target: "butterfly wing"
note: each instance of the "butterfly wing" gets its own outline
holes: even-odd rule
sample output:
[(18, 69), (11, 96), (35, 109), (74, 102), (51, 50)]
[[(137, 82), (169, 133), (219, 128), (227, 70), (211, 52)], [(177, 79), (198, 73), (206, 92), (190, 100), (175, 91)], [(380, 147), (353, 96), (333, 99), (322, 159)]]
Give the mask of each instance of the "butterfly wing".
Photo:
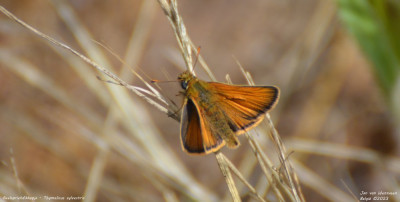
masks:
[(197, 103), (190, 99), (186, 99), (185, 101), (181, 119), (181, 142), (183, 150), (193, 154), (207, 154), (219, 150), (224, 144), (223, 140), (219, 137), (214, 136), (211, 132), (210, 127), (204, 120), (204, 117), (201, 116), (199, 112), (199, 108), (197, 107)]
[(279, 97), (279, 88), (272, 86), (237, 86), (211, 82), (209, 83), (212, 88), (215, 95), (220, 97), (216, 99), (220, 107), (225, 113), (228, 120), (229, 127), (237, 134), (241, 134), (249, 130), (259, 124), (263, 119), (265, 113), (274, 107)]

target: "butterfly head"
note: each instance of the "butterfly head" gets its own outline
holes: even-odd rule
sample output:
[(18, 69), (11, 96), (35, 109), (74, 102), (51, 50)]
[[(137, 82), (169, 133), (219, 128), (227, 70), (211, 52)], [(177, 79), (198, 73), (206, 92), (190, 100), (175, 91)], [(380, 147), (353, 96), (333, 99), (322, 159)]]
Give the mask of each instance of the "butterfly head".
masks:
[(185, 91), (188, 87), (189, 83), (192, 79), (196, 78), (190, 71), (186, 71), (182, 73), (178, 76), (178, 80), (181, 84), (181, 86)]

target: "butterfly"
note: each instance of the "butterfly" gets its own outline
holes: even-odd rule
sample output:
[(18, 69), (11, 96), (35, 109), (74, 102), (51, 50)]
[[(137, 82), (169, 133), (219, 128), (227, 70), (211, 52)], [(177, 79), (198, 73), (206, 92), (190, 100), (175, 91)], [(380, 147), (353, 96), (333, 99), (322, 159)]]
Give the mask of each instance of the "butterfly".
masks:
[(247, 86), (231, 85), (215, 82), (209, 82), (203, 81), (194, 76), (190, 71), (185, 71), (177, 77), (184, 91), (182, 92), (184, 96), (183, 109), (181, 116), (180, 133), (182, 149), (190, 154), (207, 154), (218, 151), (225, 145), (232, 149), (240, 145), (237, 136), (246, 132), (258, 125), (264, 118), (265, 113), (272, 109), (276, 104), (279, 98), (279, 89), (274, 86)]

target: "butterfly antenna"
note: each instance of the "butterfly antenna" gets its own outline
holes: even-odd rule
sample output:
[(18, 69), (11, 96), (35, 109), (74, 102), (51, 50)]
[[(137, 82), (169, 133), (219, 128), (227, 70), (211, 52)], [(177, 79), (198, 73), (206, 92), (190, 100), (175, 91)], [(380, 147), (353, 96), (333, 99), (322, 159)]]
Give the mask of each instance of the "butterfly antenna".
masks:
[(160, 83), (173, 82), (179, 82), (177, 80), (167, 81), (163, 81), (155, 79), (153, 79), (149, 82), (154, 83)]
[(192, 69), (193, 73), (196, 66), (200, 53), (201, 48), (200, 45), (197, 49), (195, 61), (193, 67), (193, 71)]

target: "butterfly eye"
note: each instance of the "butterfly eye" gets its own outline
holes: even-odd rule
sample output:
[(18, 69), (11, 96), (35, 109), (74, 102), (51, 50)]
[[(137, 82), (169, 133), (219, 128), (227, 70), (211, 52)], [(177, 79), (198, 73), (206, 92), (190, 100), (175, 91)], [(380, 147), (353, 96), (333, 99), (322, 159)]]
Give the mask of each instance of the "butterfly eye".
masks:
[(181, 87), (186, 90), (188, 86), (188, 82), (186, 81), (181, 81)]

